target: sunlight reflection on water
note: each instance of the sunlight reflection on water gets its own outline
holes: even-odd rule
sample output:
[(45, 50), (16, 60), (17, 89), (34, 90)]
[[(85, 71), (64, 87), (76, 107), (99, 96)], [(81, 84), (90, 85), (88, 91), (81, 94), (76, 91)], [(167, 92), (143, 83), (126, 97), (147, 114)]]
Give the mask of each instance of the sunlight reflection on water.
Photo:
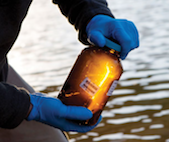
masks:
[(152, 140), (159, 139), (162, 137), (158, 135), (153, 135), (141, 136), (129, 134), (117, 133), (115, 134), (110, 134), (94, 138), (93, 141), (99, 141), (108, 140), (106, 139), (111, 140), (115, 140), (122, 139), (120, 140), (125, 139), (131, 139), (142, 140), (146, 140), (144, 141), (148, 140)]

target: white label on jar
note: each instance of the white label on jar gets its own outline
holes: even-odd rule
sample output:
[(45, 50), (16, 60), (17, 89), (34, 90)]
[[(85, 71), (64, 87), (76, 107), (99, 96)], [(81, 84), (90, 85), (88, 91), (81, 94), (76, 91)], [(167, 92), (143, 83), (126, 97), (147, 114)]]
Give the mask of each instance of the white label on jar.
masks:
[(99, 87), (95, 84), (87, 77), (81, 82), (80, 87), (89, 94), (93, 96), (95, 95), (95, 94), (99, 89)]
[(112, 94), (118, 83), (118, 80), (115, 80), (112, 84), (107, 94), (107, 96), (112, 96)]

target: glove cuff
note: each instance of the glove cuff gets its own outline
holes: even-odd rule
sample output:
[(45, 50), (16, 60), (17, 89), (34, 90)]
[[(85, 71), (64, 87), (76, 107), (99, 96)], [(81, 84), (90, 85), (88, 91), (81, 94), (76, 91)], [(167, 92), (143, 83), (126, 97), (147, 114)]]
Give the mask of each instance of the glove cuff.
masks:
[(40, 96), (32, 95), (34, 94), (29, 94), (30, 96), (30, 101), (32, 105), (32, 109), (29, 114), (26, 120), (30, 121), (33, 120), (37, 120), (35, 121), (39, 120), (38, 104), (38, 102), (40, 98)]

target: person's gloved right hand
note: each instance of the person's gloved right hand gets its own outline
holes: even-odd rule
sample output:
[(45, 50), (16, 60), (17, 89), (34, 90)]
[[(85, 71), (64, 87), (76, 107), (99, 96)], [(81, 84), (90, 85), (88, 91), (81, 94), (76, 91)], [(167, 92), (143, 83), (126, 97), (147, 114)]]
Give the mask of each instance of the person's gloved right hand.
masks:
[(120, 58), (124, 60), (129, 52), (139, 46), (139, 35), (136, 27), (133, 22), (123, 19), (115, 19), (109, 16), (105, 15), (96, 15), (90, 20), (86, 28), (87, 37), (88, 37), (90, 43), (92, 43), (100, 47), (104, 47), (106, 43), (106, 38), (110, 39), (112, 38), (118, 42), (121, 45), (122, 49), (120, 54)]
[(60, 100), (55, 98), (44, 96), (43, 94), (37, 93), (35, 94), (30, 94), (30, 100), (33, 106), (33, 107), (28, 117), (27, 118), (28, 121), (33, 120), (35, 120), (49, 125), (62, 130), (63, 131), (70, 131), (83, 132), (87, 132), (91, 130), (96, 127), (96, 126), (101, 120), (101, 116), (100, 119), (99, 119), (97, 124), (93, 126), (86, 126), (80, 125), (69, 120), (67, 119), (76, 120), (86, 120), (92, 118), (93, 115), (91, 111), (88, 109), (84, 107), (78, 106), (67, 106), (63, 104)]

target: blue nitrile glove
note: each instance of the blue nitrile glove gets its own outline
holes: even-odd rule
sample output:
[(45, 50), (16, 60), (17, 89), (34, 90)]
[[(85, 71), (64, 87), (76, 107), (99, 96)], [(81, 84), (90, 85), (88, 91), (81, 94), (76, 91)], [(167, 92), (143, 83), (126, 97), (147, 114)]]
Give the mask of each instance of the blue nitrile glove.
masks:
[(125, 59), (128, 53), (135, 48), (137, 48), (139, 45), (139, 37), (138, 32), (134, 24), (130, 21), (123, 19), (115, 19), (109, 16), (105, 15), (96, 15), (91, 19), (86, 28), (86, 31), (89, 42), (90, 42), (100, 47), (102, 47), (106, 45), (105, 37), (108, 38), (112, 38), (116, 40), (121, 45), (122, 49), (120, 56), (121, 59)]
[(35, 120), (49, 125), (62, 130), (63, 131), (71, 131), (82, 132), (87, 132), (91, 130), (101, 121), (101, 116), (97, 124), (93, 126), (88, 126), (78, 125), (78, 124), (68, 120), (68, 119), (77, 120), (86, 120), (91, 118), (92, 116), (92, 112), (88, 109), (84, 107), (76, 106), (67, 106), (62, 103), (59, 99), (45, 96), (44, 94), (39, 93), (32, 94), (30, 94), (30, 100), (33, 106), (32, 110), (27, 118), (28, 121), (33, 120)]

